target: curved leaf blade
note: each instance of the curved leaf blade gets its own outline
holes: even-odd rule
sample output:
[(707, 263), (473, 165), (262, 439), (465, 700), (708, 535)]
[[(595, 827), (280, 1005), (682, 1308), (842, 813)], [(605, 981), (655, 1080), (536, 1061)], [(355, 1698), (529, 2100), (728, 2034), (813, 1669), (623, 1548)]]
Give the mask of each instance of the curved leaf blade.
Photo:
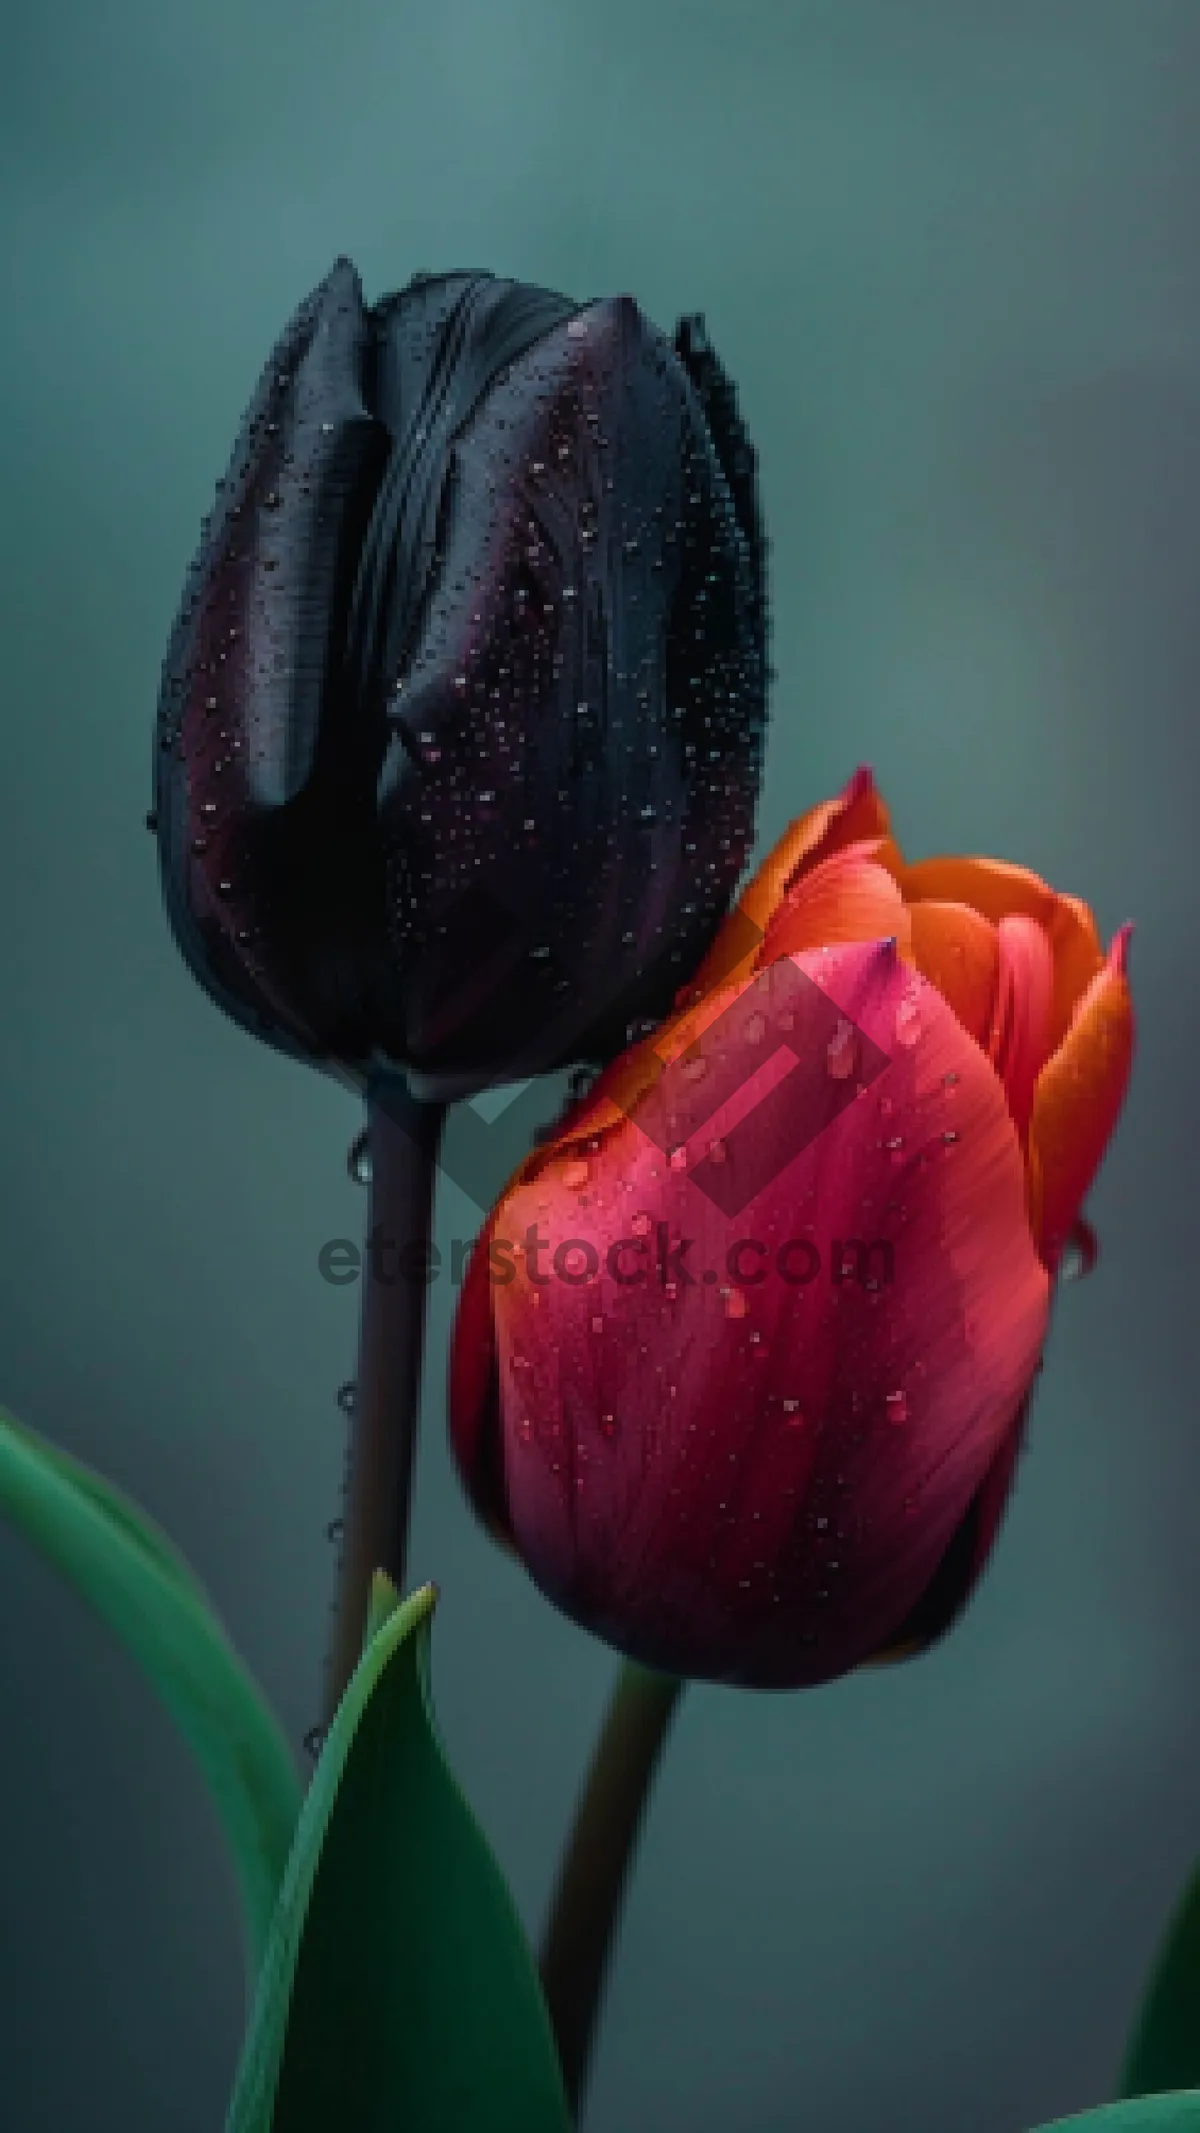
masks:
[(198, 1583), (167, 1537), (113, 1486), (0, 1411), (0, 1511), (73, 1585), (137, 1661), (185, 1737), (200, 1766), (232, 1850), (253, 1972), (261, 1960), (299, 1811), (302, 1787), (287, 1743), (256, 1683), (230, 1643)]
[(300, 1818), (225, 2133), (326, 2133), (337, 2125), (373, 2133), (566, 2133), (570, 2122), (541, 1987), (508, 1888), (444, 1756), (434, 1725), (428, 1681), (428, 1627), (436, 1592), (427, 1586), (403, 1601), (380, 1576), (373, 1595), (369, 1641), (331, 1726)]
[(1032, 2133), (1200, 2133), (1200, 2088), (1185, 2091), (1132, 2098), (1051, 2122), (1034, 2129)]
[(1116, 2093), (1126, 2099), (1200, 2082), (1200, 1871), (1194, 1870), (1164, 1935), (1126, 2051)]

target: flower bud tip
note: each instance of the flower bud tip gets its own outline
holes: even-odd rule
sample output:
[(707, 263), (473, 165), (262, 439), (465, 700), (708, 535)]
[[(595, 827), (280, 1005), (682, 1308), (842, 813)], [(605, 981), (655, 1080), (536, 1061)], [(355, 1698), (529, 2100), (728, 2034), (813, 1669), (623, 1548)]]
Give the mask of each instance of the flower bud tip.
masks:
[(1132, 940), (1134, 929), (1133, 922), (1126, 922), (1117, 931), (1110, 946), (1108, 960), (1111, 968), (1124, 978), (1128, 976)]

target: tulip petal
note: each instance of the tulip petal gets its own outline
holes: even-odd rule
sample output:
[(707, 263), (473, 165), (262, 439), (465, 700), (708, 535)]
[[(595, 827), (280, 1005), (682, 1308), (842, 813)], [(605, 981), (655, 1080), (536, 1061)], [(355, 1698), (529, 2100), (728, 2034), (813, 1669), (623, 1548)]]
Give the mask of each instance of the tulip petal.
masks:
[(865, 1662), (866, 1666), (885, 1665), (920, 1655), (945, 1636), (963, 1611), (985, 1567), (1011, 1493), (1025, 1439), (1029, 1406), (1027, 1398), (1003, 1439), (984, 1478), (928, 1586), (887, 1647)]
[(464, 1486), (480, 1520), (498, 1541), (511, 1539), (499, 1452), (499, 1403), (494, 1324), (492, 1314), (492, 1286), (497, 1274), (491, 1255), (497, 1215), (494, 1211), (481, 1231), (467, 1261), (457, 1308), (454, 1339), (449, 1355), (448, 1416), (450, 1443)]
[(784, 956), (841, 943), (895, 939), (902, 955), (909, 953), (911, 934), (909, 916), (892, 873), (869, 856), (875, 848), (871, 843), (853, 846), (803, 871), (770, 921), (756, 960), (759, 969)]
[(887, 837), (890, 817), (868, 766), (860, 766), (838, 796), (813, 808), (789, 825), (742, 892), (735, 907), (685, 991), (690, 1001), (716, 986), (742, 980), (753, 966), (768, 928), (788, 892), (800, 875), (849, 845)]
[(1008, 916), (1023, 916), (1040, 924), (1050, 941), (1054, 958), (1054, 986), (1049, 1035), (1050, 1046), (1056, 1046), (1065, 1034), (1077, 1001), (1103, 964), (1103, 953), (1090, 908), (1078, 898), (1059, 894), (1031, 870), (1009, 863), (981, 857), (936, 857), (904, 867), (899, 879), (907, 902), (948, 901), (968, 905), (995, 923)]
[(1100, 972), (1087, 989), (1064, 1040), (1040, 1072), (1034, 1094), (1030, 1131), (1030, 1157), (1037, 1232), (1046, 1264), (1056, 1267), (1116, 1124), (1129, 1080), (1134, 1034), (1132, 1004), (1126, 973), (1128, 929), (1121, 929)]
[(310, 1056), (335, 1031), (351, 1054), (365, 1049), (360, 1019), (370, 972), (383, 961), (382, 907), (374, 914), (370, 859), (370, 772), (356, 797), (350, 766), (371, 744), (358, 718), (329, 721), (330, 706), (342, 709), (336, 676), (354, 559), (379, 476), (387, 435), (365, 405), (364, 378), (370, 330), (355, 269), (342, 259), (296, 313), (267, 361), (187, 580), (165, 660), (158, 712), (156, 807), (164, 896), (177, 941), (197, 978), (232, 1018), (286, 1050)]
[[(385, 483), (378, 547), (424, 558), (435, 535), (441, 561), (411, 659), (385, 709), (390, 738), (377, 789), (379, 824), (388, 867), (390, 939), (406, 1013), (406, 1058), (448, 1094), (452, 1070), (486, 1081), (498, 1053), (515, 1079), (573, 1060), (610, 1058), (628, 1043), (629, 1025), (660, 1019), (725, 917), (752, 837), (767, 683), (762, 605), (730, 490), (687, 372), (666, 340), (626, 296), (591, 304), (552, 327), (505, 368), (479, 403), (433, 411), (442, 437), (412, 529), (402, 466)], [(487, 363), (498, 353), (486, 306), (527, 305), (528, 293), (482, 276), (441, 330)], [(403, 642), (386, 633), (371, 672), (388, 670)]]
[(962, 903), (929, 900), (913, 903), (909, 908), (913, 957), (921, 973), (933, 983), (952, 1006), (961, 1024), (980, 1045), (986, 1045), (991, 1026), (999, 963), (999, 952), (995, 926), (972, 907)]
[(767, 541), (760, 499), (757, 456), (737, 404), (737, 393), (710, 340), (703, 315), (697, 312), (678, 319), (673, 347), (695, 390), (732, 498), (737, 519), (746, 542), (754, 599), (758, 611), (755, 629), (765, 637), (767, 615), (766, 582)]
[[(884, 1648), (926, 1591), (1021, 1410), (1045, 1333), (1048, 1281), (1029, 1236), (1022, 1155), (994, 1070), (944, 1000), (886, 945), (854, 944), (789, 960), (803, 980), (792, 1013), (801, 1111), (792, 1116), (771, 1056), (760, 1070), (785, 1099), (762, 1095), (717, 1021), (707, 1023), (695, 1049), (719, 1103), (675, 1162), (633, 1113), (586, 1157), (561, 1146), (504, 1198), (497, 1222), (524, 1246), (514, 1282), (491, 1292), (499, 1374), (504, 1492), (516, 1544), (535, 1579), (565, 1612), (645, 1663), (705, 1678), (781, 1688), (832, 1678)], [(804, 1110), (816, 1100), (811, 1064), (824, 1056), (830, 1017), (888, 1056), (885, 1071), (807, 1140)], [(733, 1218), (699, 1182), (720, 1146), (725, 1171), (754, 1171), (769, 1132), (780, 1136), (765, 1182)]]
[(1036, 1080), (1050, 1049), (1048, 1038), (1054, 979), (1052, 952), (1045, 932), (1034, 920), (1020, 916), (1003, 917), (996, 929), (999, 954), (998, 980), (988, 1051), (1003, 1084), (1012, 1116), (1023, 1141), (1026, 1136)]

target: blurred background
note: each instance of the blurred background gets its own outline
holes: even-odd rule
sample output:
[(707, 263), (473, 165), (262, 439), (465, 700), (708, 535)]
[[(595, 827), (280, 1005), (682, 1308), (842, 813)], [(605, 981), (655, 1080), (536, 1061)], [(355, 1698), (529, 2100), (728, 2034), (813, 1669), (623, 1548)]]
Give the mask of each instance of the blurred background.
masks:
[[(760, 840), (872, 761), (908, 852), (987, 850), (1027, 863), (1094, 902), (1105, 933), (1131, 915), (1142, 1040), (1132, 1100), (1091, 1207), (1103, 1244), (1098, 1271), (1063, 1294), (1018, 1489), (989, 1575), (955, 1636), (922, 1661), (791, 1697), (690, 1691), (655, 1800), (597, 2061), (589, 2133), (1012, 2132), (1104, 2099), (1164, 1916), (1200, 1846), (1200, 1602), (1194, 953), (1200, 601), (1200, 8), (1178, 0), (609, 0), (595, 8), (532, 0), (206, 0), (204, 7), (8, 0), (0, 72), (4, 332), (0, 352), (0, 1401), (136, 1494), (190, 1555), (297, 1742), (318, 1713), (343, 1444), (335, 1387), (353, 1371), (356, 1292), (319, 1279), (318, 1249), (363, 1221), (343, 1156), (361, 1120), (347, 1094), (236, 1033), (193, 985), (167, 934), (145, 815), (158, 670), (186, 564), (262, 360), (294, 303), (347, 251), (373, 299), (420, 269), (486, 267), (585, 296), (630, 292), (659, 324), (703, 310), (762, 455), (778, 666)], [(235, 1895), (209, 1804), (169, 1724), (123, 1656), (13, 1538), (0, 1533), (0, 2064), (6, 2133), (210, 2133), (221, 2121), (243, 2017)], [(412, 1572), (439, 1579), (435, 1691), (449, 1750), (534, 1931), (612, 1669), (611, 1657), (560, 1621), (472, 1523), (447, 1464), (440, 1360), (454, 1294), (435, 1287)], [(479, 1211), (448, 1184), (437, 1217), (442, 1238), (471, 1236)]]

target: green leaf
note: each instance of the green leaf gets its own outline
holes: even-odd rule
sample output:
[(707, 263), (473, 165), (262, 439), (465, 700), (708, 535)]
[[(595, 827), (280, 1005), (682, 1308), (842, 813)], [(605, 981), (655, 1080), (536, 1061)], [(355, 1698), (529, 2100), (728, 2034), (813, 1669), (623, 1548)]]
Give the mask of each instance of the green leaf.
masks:
[(1126, 2052), (1118, 2086), (1118, 2096), (1132, 2097), (1200, 2082), (1200, 1868), (1193, 1873), (1164, 1935)]
[(1169, 2094), (1136, 2097), (1058, 2120), (1035, 2129), (1034, 2133), (1071, 2133), (1200, 2133), (1200, 2089), (1190, 2089)]
[(73, 1583), (143, 1669), (190, 1745), (202, 1769), (233, 1852), (253, 1973), (261, 1960), (300, 1807), (302, 1789), (288, 1745), (253, 1679), (225, 1635), (195, 1577), (164, 1535), (111, 1485), (0, 1411), (0, 1508), (28, 1540)]
[(448, 1765), (434, 1729), (428, 1681), (428, 1625), (436, 1594), (426, 1586), (403, 1601), (381, 1576), (372, 1595), (370, 1640), (334, 1718), (300, 1817), (225, 2133), (332, 2133), (567, 2133), (570, 2122), (549, 2021), (530, 1953), (504, 1879)]

